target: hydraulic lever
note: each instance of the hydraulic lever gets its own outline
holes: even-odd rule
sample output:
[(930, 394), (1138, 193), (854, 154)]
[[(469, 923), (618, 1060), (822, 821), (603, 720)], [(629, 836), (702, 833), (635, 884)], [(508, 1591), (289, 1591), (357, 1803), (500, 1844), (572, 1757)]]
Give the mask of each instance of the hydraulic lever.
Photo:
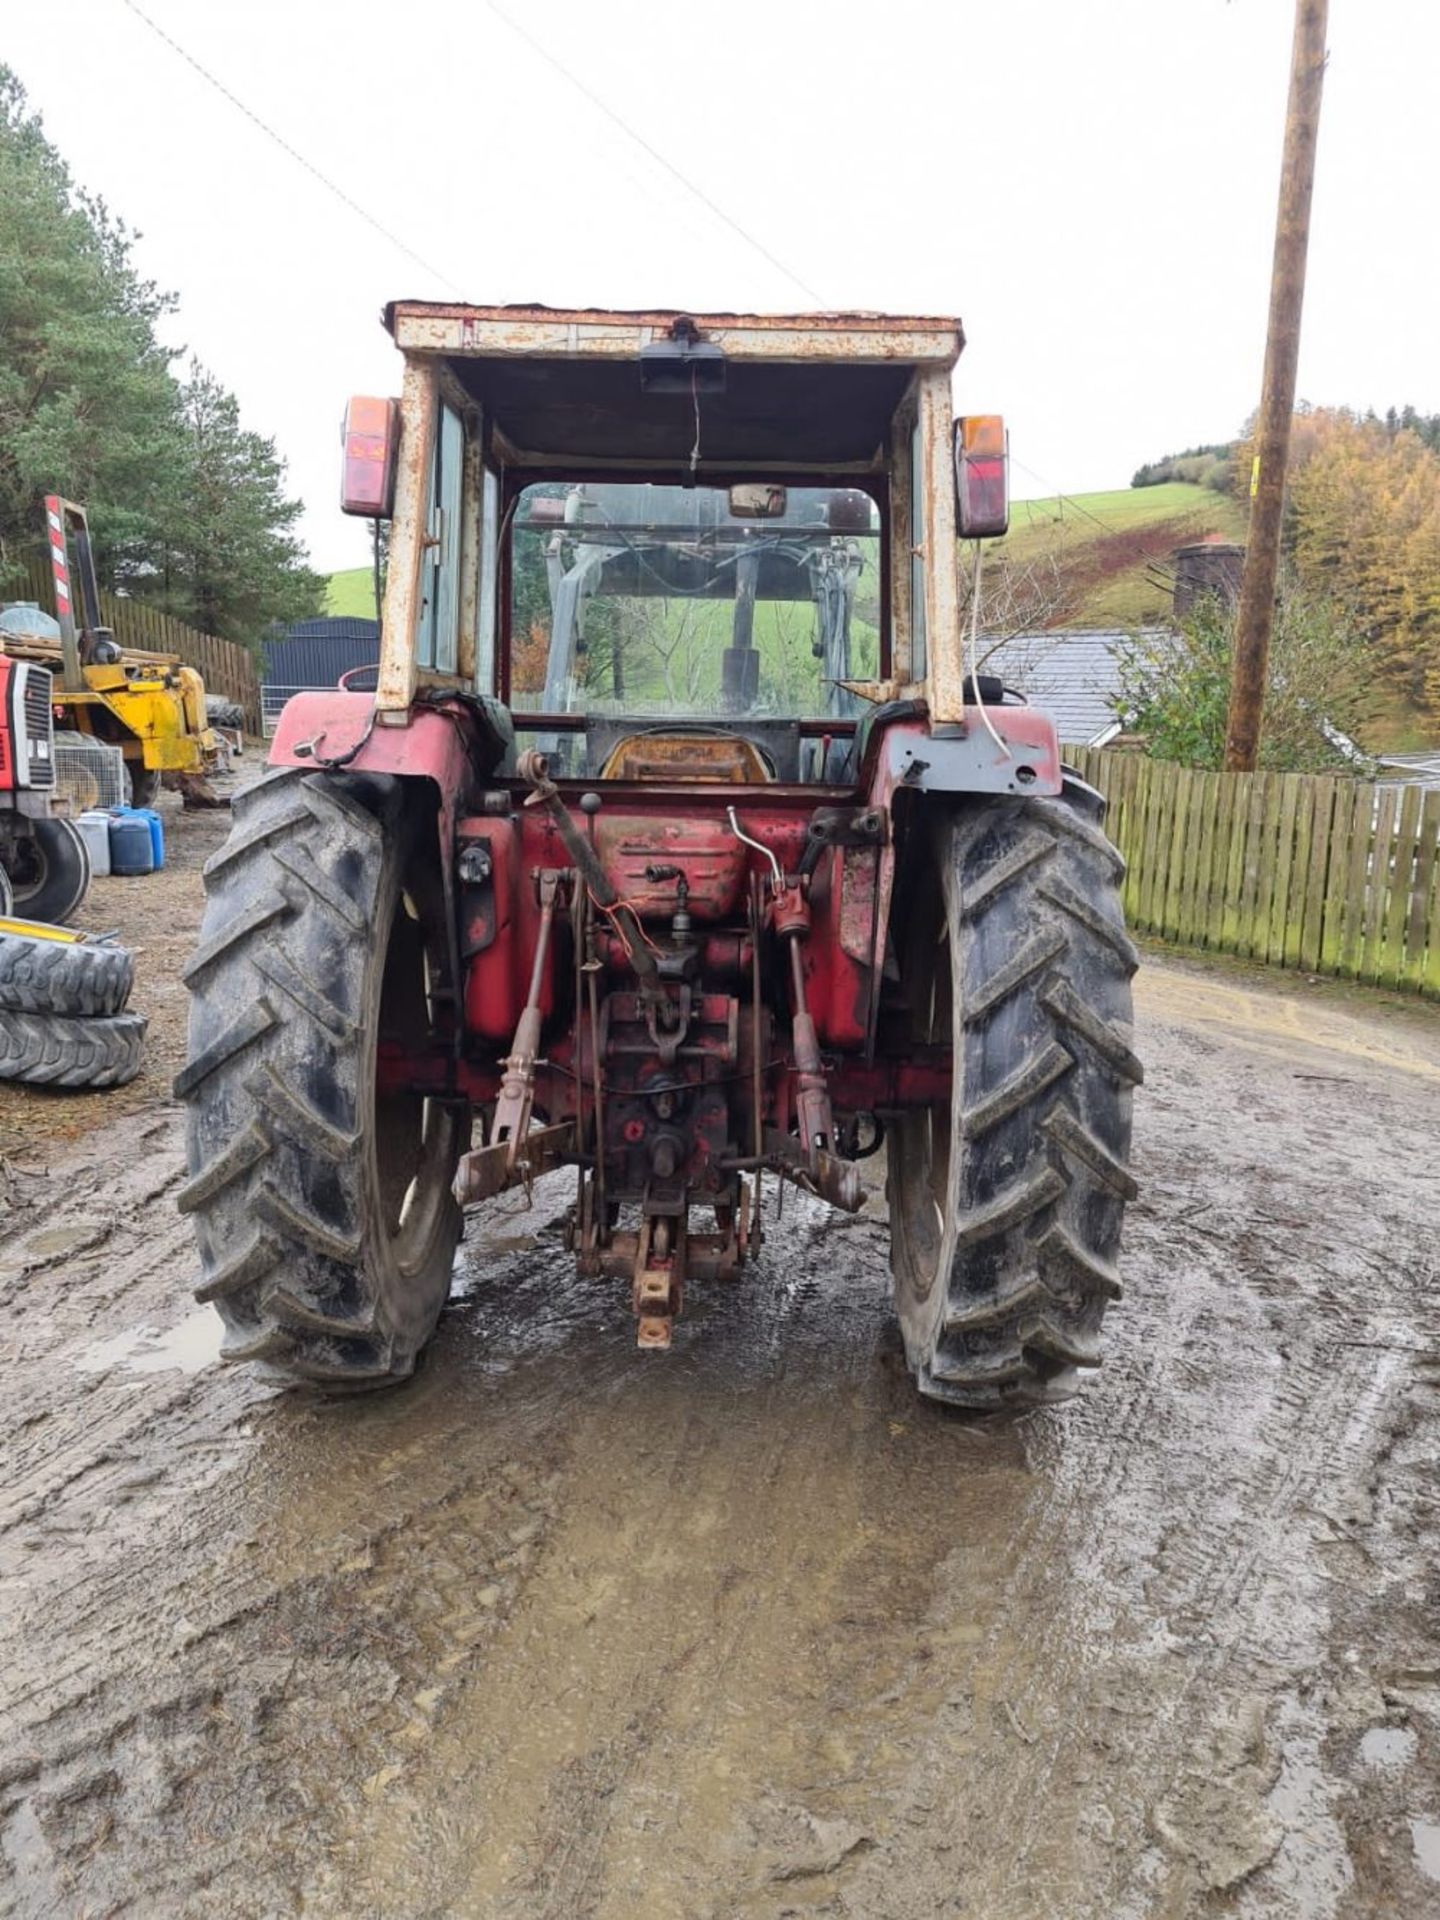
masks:
[(580, 876), (596, 903), (608, 914), (624, 942), (631, 967), (639, 979), (644, 998), (669, 1002), (661, 987), (656, 959), (646, 940), (635, 912), (610, 880), (588, 836), (581, 831), (549, 776), (548, 757), (534, 749), (520, 754), (516, 771), (533, 790), (525, 804), (541, 804), (549, 813)]
[(488, 1145), (461, 1156), (452, 1187), (457, 1200), (463, 1206), (486, 1198), (521, 1179), (532, 1180), (573, 1144), (574, 1129), (569, 1121), (533, 1130), (531, 1126), (535, 1077), (542, 1032), (540, 1000), (556, 910), (563, 898), (567, 876), (556, 870), (539, 875), (540, 923), (526, 1004), (521, 1014), (504, 1067)]

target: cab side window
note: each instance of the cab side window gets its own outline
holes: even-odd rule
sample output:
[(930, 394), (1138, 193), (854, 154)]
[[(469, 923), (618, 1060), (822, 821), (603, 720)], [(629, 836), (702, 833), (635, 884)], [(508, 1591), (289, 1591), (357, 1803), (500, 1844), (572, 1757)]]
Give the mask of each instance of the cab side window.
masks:
[(417, 664), (422, 668), (444, 673), (455, 672), (458, 654), (459, 579), (462, 525), (461, 517), (465, 440), (463, 423), (457, 411), (441, 403), (429, 483), (426, 524), (427, 544), (422, 561), (422, 602), (417, 637)]

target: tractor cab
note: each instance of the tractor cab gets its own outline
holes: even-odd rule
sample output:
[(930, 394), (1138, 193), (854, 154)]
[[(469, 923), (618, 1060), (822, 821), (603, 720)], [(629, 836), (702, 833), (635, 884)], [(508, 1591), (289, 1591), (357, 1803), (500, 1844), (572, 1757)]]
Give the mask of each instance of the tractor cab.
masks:
[(749, 738), (772, 779), (813, 781), (844, 773), (844, 750), (866, 708), (899, 697), (922, 698), (934, 719), (964, 718), (955, 538), (1003, 533), (1007, 515), (1004, 433), (996, 419), (952, 421), (950, 375), (964, 341), (958, 321), (847, 315), (776, 318), (441, 308), (402, 302), (386, 318), (407, 365), (401, 403), (355, 400), (347, 417), (345, 510), (392, 516), (378, 721), (403, 725), (421, 688), (464, 685), (507, 705), (519, 734), (545, 738), (561, 773), (603, 778), (622, 717), (699, 738), (706, 724)]

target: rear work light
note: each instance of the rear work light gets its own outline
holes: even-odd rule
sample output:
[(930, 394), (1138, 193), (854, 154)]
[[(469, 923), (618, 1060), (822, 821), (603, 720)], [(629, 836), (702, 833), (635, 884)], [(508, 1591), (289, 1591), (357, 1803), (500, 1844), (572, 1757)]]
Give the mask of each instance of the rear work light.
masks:
[(344, 453), (340, 507), (345, 514), (385, 520), (392, 516), (399, 420), (398, 403), (391, 399), (355, 396), (347, 403), (342, 432)]
[(957, 531), (962, 538), (973, 539), (1000, 536), (1008, 530), (1008, 439), (1001, 415), (960, 417), (954, 424)]

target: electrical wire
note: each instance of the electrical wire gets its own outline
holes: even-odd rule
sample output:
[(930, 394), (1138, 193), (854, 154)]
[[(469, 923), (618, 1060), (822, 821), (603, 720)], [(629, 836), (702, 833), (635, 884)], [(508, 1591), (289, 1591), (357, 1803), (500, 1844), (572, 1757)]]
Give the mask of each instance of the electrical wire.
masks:
[(983, 543), (977, 539), (974, 543), (974, 563), (971, 587), (970, 629), (968, 650), (972, 683), (975, 699), (984, 725), (1005, 758), (1014, 758), (1011, 750), (990, 719), (979, 687), (978, 660), (978, 631)]
[(629, 900), (622, 895), (616, 907), (607, 906), (598, 900), (592, 889), (586, 888), (589, 898), (596, 908), (608, 918), (615, 934), (628, 949), (630, 944), (629, 938), (618, 916), (618, 907), (623, 905), (629, 908), (642, 941), (657, 955), (661, 954), (661, 948), (646, 931), (639, 918), (638, 912)]
[(460, 298), (464, 297), (458, 286), (385, 226), (264, 120), (171, 35), (134, 0), (120, 0), (122, 4), (238, 111), (331, 194), (391, 245)]
[(488, 10), (521, 39), (543, 60), (693, 196), (715, 217), (821, 308), (826, 305), (821, 295), (712, 199), (568, 68), (521, 24), (492, 0), (483, 0)]
[[(1106, 522), (1089, 509), (1083, 506), (1079, 500), (1058, 490), (1052, 481), (1018, 459), (1014, 459), (1014, 464), (1043, 485), (1052, 489), (1051, 497), (1063, 505), (1069, 505), (1081, 516), (1089, 520), (1109, 536), (1121, 530)], [(1022, 502), (1016, 504), (1031, 504)]]

